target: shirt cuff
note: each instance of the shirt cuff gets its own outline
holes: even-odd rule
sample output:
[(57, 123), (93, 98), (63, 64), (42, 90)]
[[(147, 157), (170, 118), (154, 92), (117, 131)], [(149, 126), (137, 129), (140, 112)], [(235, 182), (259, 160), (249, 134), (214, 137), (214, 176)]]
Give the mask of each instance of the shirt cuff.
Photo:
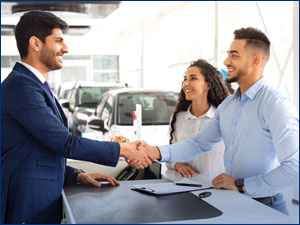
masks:
[(174, 167), (176, 163), (177, 162), (173, 162), (171, 163), (166, 163), (167, 168), (170, 169), (175, 169), (175, 167)]
[(168, 145), (164, 146), (157, 146), (160, 151), (161, 156), (161, 160), (159, 161), (164, 162), (169, 162), (170, 158), (170, 153)]

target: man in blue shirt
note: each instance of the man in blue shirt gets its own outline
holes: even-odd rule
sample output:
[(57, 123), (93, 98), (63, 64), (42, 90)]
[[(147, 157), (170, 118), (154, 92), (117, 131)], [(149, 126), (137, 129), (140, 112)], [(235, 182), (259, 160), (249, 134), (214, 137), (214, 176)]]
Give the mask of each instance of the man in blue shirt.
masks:
[(267, 85), (263, 77), (263, 71), (270, 54), (270, 42), (264, 33), (254, 28), (249, 27), (234, 31), (234, 39), (230, 46), (227, 57), (224, 62), (228, 72), (227, 82), (238, 82), (239, 87), (233, 95), (226, 98), (218, 108), (213, 119), (207, 125), (205, 129), (193, 137), (169, 146), (150, 146), (144, 142), (144, 146), (152, 156), (164, 162), (180, 162), (187, 161), (211, 149), (218, 142), (223, 138), (226, 148), (224, 155), (225, 173), (219, 175), (213, 179), (212, 183), (218, 189), (236, 190), (250, 197), (282, 212), (288, 214), (286, 205), (280, 190), (296, 183), (299, 179), (299, 121), (298, 114), (290, 101), (281, 95), (278, 91)]

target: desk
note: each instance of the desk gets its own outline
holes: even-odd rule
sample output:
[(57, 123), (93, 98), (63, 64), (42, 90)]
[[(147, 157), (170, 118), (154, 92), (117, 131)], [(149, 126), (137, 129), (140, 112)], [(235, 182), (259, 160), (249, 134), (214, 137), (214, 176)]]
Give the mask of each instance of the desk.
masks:
[[(213, 193), (210, 197), (203, 199), (205, 201), (222, 211), (224, 213), (220, 216), (215, 218), (190, 221), (185, 221), (186, 223), (190, 223), (213, 224), (211, 223), (220, 224), (228, 223), (233, 224), (241, 224), (245, 223), (256, 224), (288, 224), (295, 223), (287, 216), (277, 211), (246, 196), (242, 194), (235, 191), (225, 190), (216, 190), (208, 190)], [(163, 166), (161, 171), (163, 178), (167, 178), (174, 181), (177, 181), (183, 178), (178, 176), (176, 171), (168, 169), (164, 166)], [(211, 181), (206, 177), (198, 174), (194, 177), (189, 179), (199, 182), (204, 184), (211, 185)], [(202, 191), (196, 191), (192, 193), (196, 195)]]
[[(235, 191), (223, 190), (210, 190), (213, 194), (204, 200), (224, 213), (220, 216), (208, 219), (177, 221), (170, 221), (170, 223), (192, 223), (196, 224), (203, 223), (209, 224), (216, 223), (228, 223), (232, 224), (253, 223), (268, 223), (277, 224), (279, 223), (284, 224), (293, 223), (289, 217), (254, 200)], [(110, 198), (108, 191), (99, 192), (95, 187), (95, 191), (99, 193), (99, 201), (94, 204), (95, 200), (90, 198), (89, 194), (82, 189), (82, 194), (77, 192), (76, 197), (79, 201), (70, 201), (70, 196), (67, 195), (71, 188), (65, 188), (63, 192), (63, 204), (64, 210), (68, 223), (91, 223), (91, 218), (87, 214), (77, 210), (79, 206), (75, 204), (80, 204), (80, 200), (85, 201), (90, 200), (88, 207), (85, 204), (85, 211), (93, 217), (93, 215), (101, 215), (101, 208), (107, 208), (109, 204), (106, 204)], [(162, 175), (167, 178), (176, 181), (181, 179), (174, 170), (163, 170)], [(191, 179), (202, 183), (209, 183), (210, 181), (206, 178), (198, 174), (197, 176)], [(110, 211), (111, 217), (114, 217), (118, 216), (118, 209), (112, 209)], [(132, 182), (132, 188), (136, 181), (124, 181), (120, 183), (127, 187)], [(197, 195), (201, 192), (196, 190), (193, 194)], [(95, 223), (101, 223), (101, 221), (96, 221), (92, 220)], [(122, 199), (116, 199), (116, 201), (122, 201)], [(143, 181), (147, 183), (147, 180)]]

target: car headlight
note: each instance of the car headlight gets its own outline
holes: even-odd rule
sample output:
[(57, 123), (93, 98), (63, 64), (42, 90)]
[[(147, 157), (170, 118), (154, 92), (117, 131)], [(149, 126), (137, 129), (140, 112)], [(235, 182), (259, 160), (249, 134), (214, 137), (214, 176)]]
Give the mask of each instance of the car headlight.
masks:
[(76, 116), (78, 120), (81, 120), (86, 121), (88, 119), (88, 115), (83, 113), (77, 113)]

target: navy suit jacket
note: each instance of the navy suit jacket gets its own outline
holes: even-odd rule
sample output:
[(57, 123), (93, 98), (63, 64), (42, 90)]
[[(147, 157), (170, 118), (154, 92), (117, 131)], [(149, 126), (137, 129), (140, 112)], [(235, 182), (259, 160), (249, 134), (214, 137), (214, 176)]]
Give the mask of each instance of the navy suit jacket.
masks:
[(109, 166), (116, 166), (118, 162), (120, 151), (120, 147), (118, 143), (95, 141), (75, 136), (68, 131), (67, 124), (67, 120), (58, 102), (54, 102), (52, 97), (49, 92), (35, 75), (20, 63), (16, 63), (13, 70), (3, 82), (1, 86), (1, 223), (59, 223), (62, 218), (62, 191), (64, 183), (71, 180), (72, 175), (75, 169), (71, 167), (66, 166), (66, 158), (88, 161)]

